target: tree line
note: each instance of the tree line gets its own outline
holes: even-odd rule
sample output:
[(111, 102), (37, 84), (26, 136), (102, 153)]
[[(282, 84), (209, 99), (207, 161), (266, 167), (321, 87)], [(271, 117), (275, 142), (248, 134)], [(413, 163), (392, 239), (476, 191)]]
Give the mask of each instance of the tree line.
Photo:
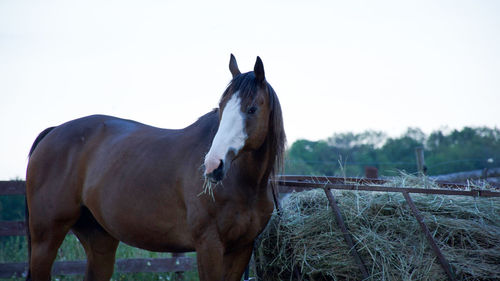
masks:
[(288, 150), (285, 165), (285, 174), (292, 174), (352, 176), (363, 176), (365, 167), (370, 165), (379, 169), (379, 175), (386, 176), (398, 175), (401, 171), (408, 173), (417, 173), (415, 147), (424, 147), (425, 161), (428, 175), (437, 175), (479, 169), (496, 167), (500, 166), (500, 130), (496, 128), (478, 127), (464, 127), (463, 129), (449, 131), (437, 130), (427, 135), (417, 128), (409, 128), (399, 137), (388, 137), (385, 133), (377, 131), (367, 131), (360, 133), (337, 133), (325, 140), (313, 141), (303, 139), (295, 141)]

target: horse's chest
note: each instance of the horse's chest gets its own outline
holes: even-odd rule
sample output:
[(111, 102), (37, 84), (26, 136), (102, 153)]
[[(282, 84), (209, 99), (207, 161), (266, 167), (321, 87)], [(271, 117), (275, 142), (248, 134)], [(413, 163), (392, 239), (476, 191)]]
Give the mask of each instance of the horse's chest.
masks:
[(271, 213), (253, 210), (239, 210), (226, 216), (219, 221), (219, 228), (223, 237), (226, 237), (226, 241), (228, 244), (235, 243), (242, 244), (251, 243), (266, 225)]

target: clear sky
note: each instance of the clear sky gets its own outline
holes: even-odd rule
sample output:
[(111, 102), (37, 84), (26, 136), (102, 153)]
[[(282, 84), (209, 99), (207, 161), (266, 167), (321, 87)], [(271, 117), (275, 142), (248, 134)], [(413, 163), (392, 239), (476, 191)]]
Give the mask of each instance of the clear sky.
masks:
[(252, 70), (257, 54), (263, 59), (267, 78), (277, 92), (282, 105), (289, 144), (300, 138), (315, 140), (327, 138), (334, 133), (350, 131), (359, 132), (369, 129), (384, 131), (396, 137), (410, 127), (418, 127), (427, 133), (443, 127), (458, 128), (465, 126), (500, 127), (500, 1), (314, 1), (51, 1), (0, 0), (0, 180), (24, 177), (28, 151), (37, 134), (44, 129), (83, 116), (98, 113), (118, 116), (166, 128), (183, 128), (217, 105), (220, 96), (231, 77), (228, 70), (229, 54), (234, 53), (243, 72)]

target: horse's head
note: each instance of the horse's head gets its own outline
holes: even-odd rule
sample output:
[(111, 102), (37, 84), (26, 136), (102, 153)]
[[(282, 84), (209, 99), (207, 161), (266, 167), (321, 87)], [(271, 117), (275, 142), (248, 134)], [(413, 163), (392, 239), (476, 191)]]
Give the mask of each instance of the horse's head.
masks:
[[(261, 59), (257, 57), (253, 72), (241, 73), (238, 68), (235, 57), (231, 55), (229, 67), (233, 78), (221, 98), (219, 106), (219, 126), (210, 148), (205, 158), (205, 176), (213, 182), (219, 182), (224, 178), (233, 160), (239, 157), (242, 152), (257, 151), (268, 141), (270, 145), (279, 146), (272, 156), (281, 158), (285, 140), (280, 106), (276, 94), (265, 78), (264, 68)], [(272, 159), (273, 164), (275, 159)]]

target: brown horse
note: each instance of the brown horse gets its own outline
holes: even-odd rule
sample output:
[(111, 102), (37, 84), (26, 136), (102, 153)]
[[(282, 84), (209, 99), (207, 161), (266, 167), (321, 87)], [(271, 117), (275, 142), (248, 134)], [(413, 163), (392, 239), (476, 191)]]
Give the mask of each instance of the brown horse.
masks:
[(285, 140), (280, 104), (274, 90), (266, 80), (262, 60), (258, 56), (253, 72), (241, 74), (232, 54), (229, 67), (233, 78), (220, 99), (219, 108), (201, 117), (193, 124), (181, 130), (160, 129), (132, 121), (108, 116), (96, 115), (74, 120), (43, 131), (35, 141), (31, 149), (26, 178), (27, 185), (29, 260), (28, 280), (50, 280), (52, 265), (58, 249), (69, 230), (74, 232), (84, 247), (87, 257), (85, 280), (109, 280), (113, 272), (116, 251), (119, 241), (150, 251), (173, 252), (196, 251), (199, 276), (201, 281), (239, 280), (250, 258), (254, 240), (266, 225), (273, 210), (273, 188), (267, 182), (281, 167)]

